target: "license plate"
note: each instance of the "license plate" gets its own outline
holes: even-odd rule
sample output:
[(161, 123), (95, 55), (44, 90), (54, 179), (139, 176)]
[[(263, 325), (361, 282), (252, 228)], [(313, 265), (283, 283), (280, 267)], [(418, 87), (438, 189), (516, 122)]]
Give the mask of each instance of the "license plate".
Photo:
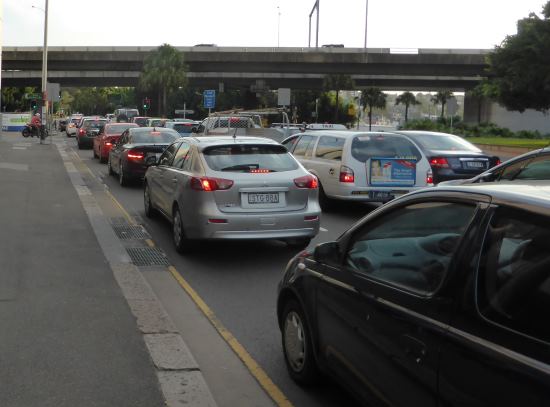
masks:
[(485, 166), (483, 162), (477, 161), (470, 161), (466, 162), (467, 167), (472, 168), (484, 168)]
[(251, 204), (260, 204), (275, 203), (279, 203), (279, 193), (248, 193), (248, 203)]
[(393, 196), (392, 195), (390, 192), (386, 191), (369, 191), (369, 198), (372, 199), (388, 199)]

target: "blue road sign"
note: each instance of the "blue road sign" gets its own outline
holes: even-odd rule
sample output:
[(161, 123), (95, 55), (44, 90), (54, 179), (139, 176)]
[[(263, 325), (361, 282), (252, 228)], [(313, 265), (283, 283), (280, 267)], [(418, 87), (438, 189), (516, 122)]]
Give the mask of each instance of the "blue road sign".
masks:
[(203, 104), (204, 108), (208, 108), (210, 109), (215, 107), (216, 91), (214, 90), (204, 90), (203, 95)]

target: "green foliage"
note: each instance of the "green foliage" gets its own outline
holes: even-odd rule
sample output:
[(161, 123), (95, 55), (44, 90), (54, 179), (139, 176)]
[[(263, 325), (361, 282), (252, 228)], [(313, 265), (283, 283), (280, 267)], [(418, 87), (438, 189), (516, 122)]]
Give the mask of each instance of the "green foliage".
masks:
[(406, 91), (398, 96), (395, 101), (395, 105), (397, 105), (401, 104), (405, 105), (405, 122), (409, 121), (408, 120), (408, 111), (410, 106), (413, 105), (419, 105), (420, 103), (421, 102), (417, 101), (416, 97), (412, 92)]
[(440, 117), (443, 118), (444, 116), (444, 109), (447, 102), (452, 96), (453, 98), (453, 94), (451, 91), (447, 90), (440, 90), (434, 95), (430, 99), (433, 104), (437, 106), (437, 105), (441, 105), (441, 112)]
[[(184, 62), (183, 54), (173, 47), (168, 44), (163, 44), (150, 54), (145, 60), (139, 82), (140, 88), (146, 91), (156, 91), (158, 94), (158, 113), (163, 115), (167, 115), (167, 100), (168, 94), (177, 89), (185, 87), (187, 83), (187, 78), (186, 74), (187, 68)], [(162, 96), (162, 107), (160, 104)]]
[(353, 80), (350, 75), (342, 74), (332, 74), (330, 75), (326, 75), (323, 82), (323, 88), (328, 91), (335, 91), (336, 95), (335, 107), (334, 116), (334, 122), (338, 122), (340, 102), (339, 101), (339, 90), (352, 90), (355, 88), (355, 84)]
[(457, 115), (453, 120), (453, 128), (450, 127), (450, 118), (440, 119), (436, 121), (432, 121), (428, 119), (416, 120), (411, 121), (402, 126), (402, 129), (411, 130), (421, 130), (442, 132), (455, 134), (466, 137), (490, 137), (528, 139), (543, 139), (550, 138), (550, 134), (543, 135), (537, 131), (531, 131), (525, 130), (514, 132), (507, 128), (500, 127), (493, 123), (482, 123), (474, 125), (469, 125), (462, 122)]
[(386, 101), (387, 95), (378, 88), (372, 87), (363, 91), (361, 95), (361, 101), (362, 105), (368, 108), (369, 126), (369, 131), (371, 130), (372, 124), (372, 117), (373, 109), (377, 108), (380, 109), (384, 109), (386, 106)]
[(534, 14), (517, 22), (518, 30), (517, 34), (507, 36), (501, 45), (497, 46), (488, 57), (488, 81), (493, 88), (496, 101), (510, 110), (516, 110), (522, 112), (529, 108), (544, 112), (550, 109), (550, 77), (549, 73), (550, 59), (550, 1), (544, 5), (543, 12), (544, 18), (540, 18)]
[(28, 111), (30, 106), (30, 101), (24, 98), (25, 93), (37, 93), (37, 87), (3, 87), (2, 90), (2, 94), (1, 98), (2, 102), (2, 110), (10, 112), (19, 111)]

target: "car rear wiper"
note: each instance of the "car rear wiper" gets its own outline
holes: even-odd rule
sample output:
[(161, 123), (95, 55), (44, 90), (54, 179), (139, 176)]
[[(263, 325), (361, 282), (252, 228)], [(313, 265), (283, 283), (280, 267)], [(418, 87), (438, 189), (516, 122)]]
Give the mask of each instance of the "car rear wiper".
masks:
[(259, 168), (259, 164), (240, 164), (236, 165), (227, 167), (221, 169), (221, 171), (225, 171), (244, 170), (250, 170), (257, 169)]

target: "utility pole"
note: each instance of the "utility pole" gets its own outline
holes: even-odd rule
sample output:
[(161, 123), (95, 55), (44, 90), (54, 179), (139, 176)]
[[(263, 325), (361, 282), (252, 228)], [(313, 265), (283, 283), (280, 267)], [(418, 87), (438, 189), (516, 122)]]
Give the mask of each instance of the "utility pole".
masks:
[(46, 126), (46, 120), (48, 112), (48, 104), (47, 85), (48, 53), (47, 45), (48, 23), (48, 12), (49, 0), (45, 0), (45, 7), (44, 14), (45, 12), (44, 27), (44, 41), (43, 50), (42, 73), (42, 96), (43, 100), (42, 117), (42, 124)]
[(364, 50), (366, 53), (367, 47), (367, 39), (368, 15), (368, 0), (366, 0), (366, 6), (365, 19), (365, 23), (364, 42)]
[(316, 48), (318, 48), (319, 27), (319, 4), (320, 0), (316, 0), (311, 12), (310, 11), (309, 18), (309, 32), (308, 43), (308, 47), (311, 47), (311, 18), (314, 12), (317, 11), (316, 20), (317, 18), (316, 25)]

